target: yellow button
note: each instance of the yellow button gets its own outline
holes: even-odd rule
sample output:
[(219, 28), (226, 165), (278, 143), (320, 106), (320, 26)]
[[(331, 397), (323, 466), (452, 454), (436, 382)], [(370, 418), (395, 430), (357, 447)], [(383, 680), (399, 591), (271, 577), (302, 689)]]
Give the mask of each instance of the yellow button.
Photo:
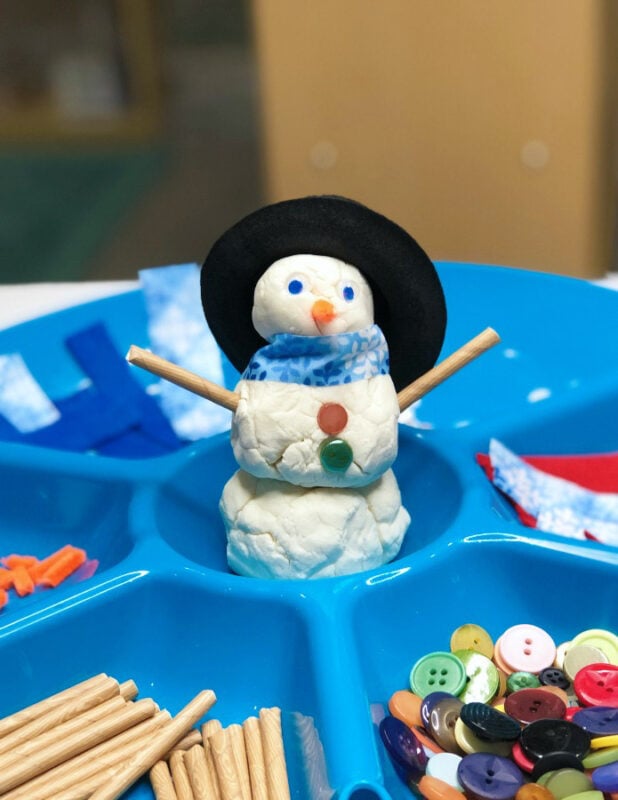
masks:
[(478, 753), (490, 753), (496, 755), (509, 756), (511, 752), (512, 743), (506, 742), (497, 742), (480, 739), (472, 731), (459, 717), (455, 722), (454, 731), (455, 740), (463, 752), (467, 754)]
[(451, 653), (460, 650), (473, 650), (491, 659), (493, 655), (494, 646), (492, 638), (486, 630), (480, 626), (472, 623), (468, 623), (461, 626), (454, 631), (451, 636), (450, 645)]
[(571, 645), (571, 641), (566, 641), (557, 646), (556, 655), (553, 666), (563, 670), (564, 663), (564, 659), (567, 652)]
[(596, 750), (605, 748), (610, 747), (618, 747), (618, 734), (613, 734), (615, 735), (610, 735), (592, 738), (590, 742), (590, 749)]

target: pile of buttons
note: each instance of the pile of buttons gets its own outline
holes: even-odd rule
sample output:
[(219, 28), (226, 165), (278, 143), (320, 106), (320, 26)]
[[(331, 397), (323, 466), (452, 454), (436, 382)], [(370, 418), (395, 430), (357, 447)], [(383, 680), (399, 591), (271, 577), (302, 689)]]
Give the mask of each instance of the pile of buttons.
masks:
[(452, 633), (449, 652), (433, 652), (420, 658), (410, 670), (410, 689), (396, 691), (388, 702), (390, 714), (380, 722), (380, 735), (397, 772), (415, 797), (438, 800), (618, 800), (618, 637), (610, 631), (594, 629), (584, 631), (557, 647), (549, 633), (531, 624), (512, 625), (495, 642), (481, 626), (465, 623)]

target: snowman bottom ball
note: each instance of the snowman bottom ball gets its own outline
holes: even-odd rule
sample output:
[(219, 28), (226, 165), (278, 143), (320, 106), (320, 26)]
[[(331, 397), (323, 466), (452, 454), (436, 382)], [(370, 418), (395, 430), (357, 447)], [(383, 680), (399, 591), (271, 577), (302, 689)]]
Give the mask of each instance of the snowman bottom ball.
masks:
[(307, 488), (268, 478), (258, 478), (242, 470), (237, 471), (224, 487), (220, 507), (227, 533), (227, 556), (230, 569), (241, 575), (266, 579), (301, 579), (340, 576), (378, 567), (391, 561), (398, 553), (411, 518), (401, 503), (401, 495), (393, 472), (389, 469), (372, 484), (355, 488), (319, 487)]

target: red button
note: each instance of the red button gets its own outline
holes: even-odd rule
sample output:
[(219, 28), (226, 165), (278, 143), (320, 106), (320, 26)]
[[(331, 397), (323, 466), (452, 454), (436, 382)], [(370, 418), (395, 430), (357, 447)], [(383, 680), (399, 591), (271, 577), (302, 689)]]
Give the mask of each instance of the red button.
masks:
[(558, 719), (564, 717), (566, 709), (564, 702), (557, 696), (542, 689), (529, 688), (517, 691), (507, 696), (504, 705), (506, 713), (521, 723), (528, 724), (536, 720), (552, 718)]
[(348, 415), (346, 409), (341, 405), (337, 403), (323, 403), (318, 412), (317, 421), (319, 426), (322, 431), (329, 435), (335, 435), (339, 433), (346, 427), (348, 420)]
[(573, 684), (578, 699), (587, 706), (606, 706), (618, 708), (618, 665), (599, 663), (588, 665), (580, 670), (575, 677)]
[(528, 773), (531, 773), (534, 766), (534, 762), (526, 756), (521, 747), (519, 740), (513, 744), (511, 754), (514, 762), (524, 771)]

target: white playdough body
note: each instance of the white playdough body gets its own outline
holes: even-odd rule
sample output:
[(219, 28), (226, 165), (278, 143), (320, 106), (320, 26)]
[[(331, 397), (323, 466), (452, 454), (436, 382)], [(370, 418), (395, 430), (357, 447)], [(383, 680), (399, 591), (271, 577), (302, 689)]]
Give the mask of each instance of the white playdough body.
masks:
[(227, 554), (229, 566), (240, 575), (263, 578), (312, 578), (338, 576), (378, 567), (392, 560), (398, 553), (410, 520), (409, 514), (401, 504), (401, 496), (392, 470), (388, 470), (373, 483), (359, 488), (301, 487), (286, 482), (256, 477), (240, 470), (225, 485), (220, 505), (228, 536)]
[[(390, 375), (379, 375), (371, 378), (334, 386), (310, 386), (272, 381), (241, 380), (236, 387), (240, 400), (233, 419), (231, 439), (234, 455), (240, 467), (257, 477), (283, 480), (304, 487), (324, 486), (349, 487), (364, 486), (374, 481), (391, 466), (397, 454), (397, 428), (399, 412), (395, 390)], [(321, 406), (332, 403), (342, 406), (347, 413), (347, 425), (336, 435), (352, 448), (353, 461), (344, 472), (325, 471), (320, 459), (320, 446), (329, 437), (319, 426), (317, 419)]]
[[(377, 567), (396, 557), (411, 518), (401, 503), (401, 496), (391, 466), (397, 454), (397, 429), (399, 410), (394, 386), (388, 373), (328, 386), (266, 380), (241, 379), (236, 389), (241, 397), (232, 422), (232, 447), (240, 469), (225, 486), (220, 506), (227, 533), (227, 554), (230, 567), (239, 574), (264, 578), (309, 578), (341, 575)], [(373, 324), (373, 301), (369, 287), (358, 270), (338, 260), (322, 256), (298, 255), (276, 261), (259, 280), (254, 295), (253, 321), (256, 329), (268, 341), (281, 332), (313, 337), (361, 331)], [(321, 455), (325, 440), (340, 439), (351, 449), (351, 462), (345, 469), (329, 469)], [(345, 409), (345, 426), (333, 436), (321, 428), (318, 418), (321, 407), (333, 403)]]

